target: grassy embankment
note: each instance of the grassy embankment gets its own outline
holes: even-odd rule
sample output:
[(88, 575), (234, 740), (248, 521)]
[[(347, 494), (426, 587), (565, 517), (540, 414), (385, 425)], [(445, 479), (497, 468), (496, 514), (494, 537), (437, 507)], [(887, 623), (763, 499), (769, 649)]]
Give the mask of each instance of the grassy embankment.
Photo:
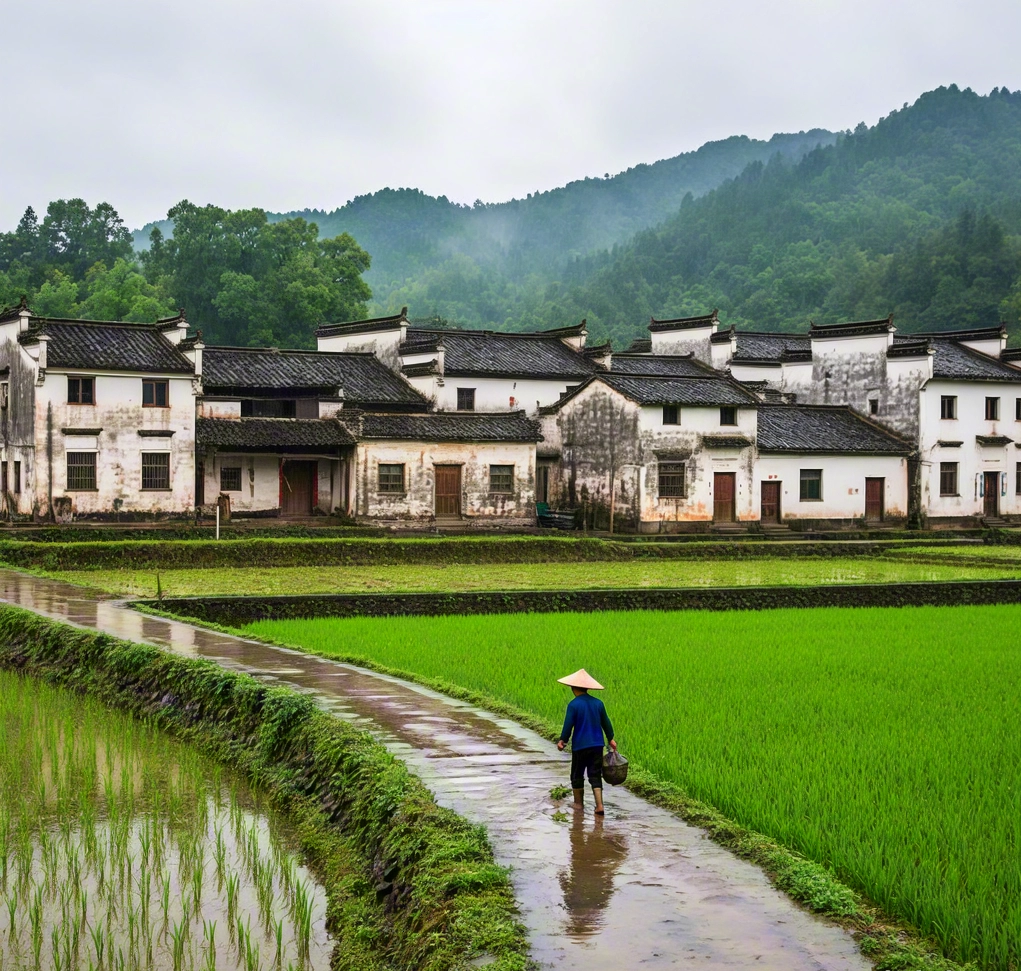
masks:
[[(401, 671), (495, 707), (510, 710), (548, 732), (556, 731), (566, 699), (553, 679), (582, 665), (610, 686), (605, 697), (623, 748), (640, 770), (638, 787), (709, 827), (716, 837), (774, 869), (770, 854), (684, 794), (832, 869), (839, 879), (934, 940), (946, 956), (998, 971), (1016, 968), (1021, 960), (1021, 816), (1017, 811), (1021, 780), (1021, 702), (1020, 607), (784, 611), (728, 614), (656, 613), (270, 621), (253, 624), (246, 632), (320, 653)], [(884, 953), (893, 939), (858, 920), (866, 953)], [(795, 893), (824, 910), (862, 917), (857, 905), (813, 899), (810, 890)], [(902, 957), (882, 967), (923, 967), (924, 961)]]
[[(522, 971), (528, 966), (527, 947), (506, 873), (495, 864), (484, 830), (437, 806), (421, 782), (369, 735), (317, 709), (310, 700), (291, 690), (267, 687), (246, 675), (228, 671), (218, 665), (58, 624), (13, 607), (0, 607), (0, 667), (30, 674), (137, 716), (253, 780), (293, 825), (303, 854), (328, 894), (327, 925), (336, 940), (332, 968), (371, 971), (394, 967), (440, 971), (468, 968), (476, 957), (503, 971)], [(205, 859), (216, 858), (213, 835)]]

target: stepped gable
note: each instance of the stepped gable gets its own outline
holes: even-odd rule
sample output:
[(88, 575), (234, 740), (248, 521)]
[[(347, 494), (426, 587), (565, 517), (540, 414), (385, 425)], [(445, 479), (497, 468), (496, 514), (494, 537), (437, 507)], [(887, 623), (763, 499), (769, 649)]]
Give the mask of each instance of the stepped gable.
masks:
[(828, 405), (787, 405), (762, 403), (758, 410), (757, 446), (760, 452), (789, 452), (881, 454), (908, 455), (914, 450), (912, 444), (859, 414), (848, 406)]
[(893, 314), (891, 313), (888, 318), (869, 321), (847, 322), (823, 325), (810, 321), (809, 337), (817, 339), (869, 336), (884, 333), (888, 333), (895, 330), (893, 323)]
[(732, 360), (739, 362), (773, 362), (778, 363), (811, 359), (811, 338), (804, 334), (754, 332), (736, 330), (735, 334), (736, 338), (736, 350)]
[(245, 418), (200, 418), (196, 419), (196, 445), (248, 451), (266, 450), (275, 451), (290, 448), (335, 448), (355, 444), (355, 438), (347, 428), (334, 418), (323, 419)]
[(420, 442), (428, 441), (447, 442), (536, 442), (542, 440), (538, 422), (527, 417), (523, 411), (502, 413), (431, 412), (422, 414), (375, 413), (352, 413), (339, 416), (351, 433), (359, 440), (367, 439)]
[(635, 338), (624, 353), (631, 354), (650, 354), (652, 351), (652, 342), (650, 338)]
[(349, 322), (326, 324), (319, 326), (315, 332), (316, 337), (327, 337), (348, 334), (358, 334), (376, 331), (393, 330), (408, 323), (407, 312), (407, 307), (403, 307), (400, 313), (381, 317)]
[(206, 346), (203, 352), (202, 379), (206, 393), (238, 393), (247, 390), (279, 391), (296, 389), (325, 392), (332, 396), (339, 392), (346, 402), (358, 406), (397, 406), (413, 410), (427, 410), (429, 401), (370, 353)]
[(969, 347), (961, 342), (967, 340), (998, 340), (1007, 332), (1001, 327), (895, 335), (891, 351), (924, 342), (933, 348), (933, 379), (1021, 382), (1021, 368), (1010, 363), (1011, 357), (995, 357)]
[(17, 338), (22, 345), (37, 344), (40, 337), (47, 338), (47, 367), (88, 370), (122, 371), (164, 374), (194, 374), (194, 364), (161, 332), (161, 324), (131, 323), (36, 317), (32, 316), (27, 330), (20, 333)]
[(623, 374), (666, 377), (704, 377), (718, 374), (710, 366), (698, 360), (690, 353), (682, 355), (648, 355), (624, 353), (613, 355), (610, 368), (611, 372)]
[(653, 333), (660, 332), (710, 327), (718, 324), (718, 312), (715, 308), (710, 314), (690, 317), (667, 319), (650, 318), (648, 330)]
[(740, 383), (709, 368), (709, 373), (699, 377), (672, 377), (637, 375), (606, 372), (590, 377), (587, 381), (561, 396), (556, 404), (539, 410), (543, 414), (552, 414), (595, 381), (603, 383), (639, 405), (677, 404), (683, 406), (715, 407), (720, 406), (754, 406), (759, 400)]
[(496, 377), (581, 380), (598, 371), (599, 367), (582, 353), (567, 345), (562, 338), (574, 335), (578, 328), (570, 328), (557, 331), (525, 334), (470, 330), (409, 328), (405, 340), (400, 349), (402, 355), (431, 353), (442, 345), (444, 352), (443, 374), (449, 377), (491, 376)]

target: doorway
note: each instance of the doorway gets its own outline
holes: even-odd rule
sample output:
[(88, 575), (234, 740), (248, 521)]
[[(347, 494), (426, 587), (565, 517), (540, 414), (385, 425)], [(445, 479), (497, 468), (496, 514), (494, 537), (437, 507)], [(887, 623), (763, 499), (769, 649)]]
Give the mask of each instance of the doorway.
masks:
[[(201, 506), (205, 504), (205, 474), (204, 463), (200, 461), (196, 463), (195, 480), (195, 506)], [(6, 480), (6, 464), (4, 467), (4, 477)], [(6, 487), (4, 491), (6, 494)]]
[(865, 478), (865, 518), (867, 522), (877, 522), (882, 521), (884, 514), (884, 506), (885, 478)]
[(781, 520), (781, 483), (777, 481), (761, 481), (761, 503), (760, 518), (762, 523), (771, 524), (779, 524)]
[(440, 517), (459, 517), (461, 513), (461, 465), (438, 465), (434, 467), (435, 473), (435, 516)]
[(714, 501), (713, 518), (714, 522), (735, 522), (736, 473), (724, 473), (716, 472), (714, 476)]
[(550, 465), (541, 464), (537, 466), (536, 475), (536, 502), (545, 503), (549, 503), (549, 489)]
[(312, 461), (283, 461), (281, 468), (280, 499), (280, 512), (282, 516), (303, 517), (312, 515), (314, 486), (317, 482), (318, 464)]
[(983, 473), (984, 515), (990, 518), (998, 518), (999, 512), (1000, 473), (996, 471), (987, 471)]

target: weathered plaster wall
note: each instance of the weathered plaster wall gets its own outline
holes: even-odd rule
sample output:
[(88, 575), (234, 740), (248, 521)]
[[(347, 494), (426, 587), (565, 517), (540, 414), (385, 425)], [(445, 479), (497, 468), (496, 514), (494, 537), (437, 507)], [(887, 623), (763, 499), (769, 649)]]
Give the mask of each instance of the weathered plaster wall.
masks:
[(319, 351), (344, 352), (364, 352), (371, 353), (393, 370), (399, 372), (401, 367), (401, 361), (398, 349), (406, 332), (405, 327), (396, 327), (392, 330), (383, 330), (358, 334), (344, 334), (317, 338)]
[[(36, 369), (33, 361), (17, 342), (18, 325), (15, 321), (0, 328), (0, 368), (8, 368), (8, 374), (0, 379), (9, 382), (9, 407), (0, 411), (1, 461), (8, 464), (10, 493), (0, 497), (0, 504), (5, 512), (21, 515), (31, 515), (35, 501), (35, 462), (36, 458), (35, 425)], [(21, 492), (14, 495), (14, 462), (19, 462), (21, 470)]]
[(343, 510), (345, 493), (343, 477), (346, 473), (344, 463), (337, 458), (312, 455), (283, 455), (264, 453), (242, 453), (220, 452), (210, 449), (203, 454), (204, 467), (205, 499), (207, 504), (213, 503), (221, 491), (221, 469), (225, 467), (241, 467), (241, 490), (230, 490), (225, 492), (230, 498), (232, 512), (243, 514), (272, 512), (280, 509), (280, 464), (282, 460), (299, 461), (315, 461), (317, 465), (318, 489), (318, 510), (329, 515), (339, 506)]
[[(457, 410), (457, 392), (459, 388), (475, 389), (475, 412), (504, 412), (524, 409), (530, 415), (535, 415), (539, 408), (555, 404), (569, 387), (583, 383), (581, 378), (574, 381), (563, 379), (542, 380), (505, 378), (448, 377), (436, 382), (432, 392), (438, 411)], [(413, 381), (414, 386), (425, 393), (424, 387)]]
[(695, 358), (708, 364), (712, 364), (712, 347), (710, 339), (716, 330), (716, 326), (710, 326), (672, 331), (651, 332), (650, 336), (652, 343), (652, 354), (672, 355), (694, 354)]
[[(68, 372), (50, 370), (37, 390), (35, 408), (36, 473), (34, 477), (35, 501), (44, 512), (48, 507), (50, 461), (47, 454), (48, 434), (52, 440), (52, 496), (71, 496), (74, 515), (112, 514), (117, 499), (123, 512), (184, 513), (193, 508), (195, 477), (194, 454), (194, 399), (191, 377), (148, 375), (143, 377), (168, 381), (169, 408), (142, 407), (142, 375), (80, 372), (95, 379), (95, 405), (68, 404), (67, 399)], [(66, 451), (92, 451), (96, 451), (97, 489), (93, 492), (67, 491)], [(141, 486), (142, 452), (166, 452), (170, 454), (170, 491), (142, 491)], [(62, 429), (100, 430), (98, 434), (65, 434)], [(139, 430), (166, 432), (165, 437), (143, 437)]]
[[(865, 516), (865, 478), (884, 478), (884, 518), (897, 520), (908, 516), (908, 478), (906, 457), (892, 456), (804, 454), (794, 455), (764, 453), (759, 455), (755, 468), (754, 499), (757, 519), (761, 508), (761, 482), (778, 480), (781, 484), (781, 515), (783, 520), (850, 520)], [(822, 500), (800, 501), (800, 473), (802, 469), (822, 469)]]
[(231, 400), (218, 400), (200, 399), (197, 406), (197, 416), (204, 418), (241, 418), (241, 399)]
[[(462, 465), (462, 516), (511, 522), (534, 522), (535, 443), (455, 443), (363, 442), (356, 447), (354, 514), (361, 518), (389, 520), (431, 520), (435, 514), (435, 465)], [(405, 464), (405, 492), (401, 494), (380, 493), (378, 489), (378, 466), (382, 464)], [(489, 465), (512, 465), (514, 469), (514, 488), (511, 494), (492, 494), (489, 487)]]

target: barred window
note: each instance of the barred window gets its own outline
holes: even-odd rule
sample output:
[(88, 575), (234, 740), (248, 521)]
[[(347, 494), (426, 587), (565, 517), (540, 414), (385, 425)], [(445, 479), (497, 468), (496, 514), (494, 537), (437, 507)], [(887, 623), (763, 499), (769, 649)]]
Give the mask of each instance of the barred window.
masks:
[(142, 389), (143, 393), (142, 400), (143, 407), (168, 407), (168, 381), (143, 380), (142, 385)]
[(379, 464), (378, 469), (378, 491), (382, 493), (404, 493), (404, 464)]
[(96, 472), (96, 452), (67, 452), (66, 457), (66, 491), (96, 491), (97, 487)]
[(457, 409), (465, 411), (474, 411), (475, 407), (475, 388), (457, 388)]
[(955, 496), (959, 494), (958, 481), (958, 463), (954, 462), (940, 462), (940, 496)]
[(955, 420), (957, 417), (957, 396), (953, 395), (941, 395), (941, 420)]
[(1000, 403), (1000, 397), (985, 397), (985, 419), (994, 421), (999, 419)]
[(720, 422), (721, 426), (733, 426), (737, 425), (737, 408), (734, 406), (722, 406), (720, 409)]
[(94, 396), (94, 377), (68, 377), (68, 403), (73, 404), (86, 404), (90, 405), (95, 403)]
[(682, 498), (686, 496), (686, 464), (682, 462), (659, 462), (658, 467), (658, 495), (662, 498)]
[(680, 424), (680, 407), (676, 404), (667, 404), (663, 406), (663, 418), (662, 420), (664, 425), (676, 425)]
[(241, 467), (221, 467), (220, 474), (220, 488), (222, 492), (235, 491), (241, 491), (242, 485), (242, 472)]
[(142, 456), (142, 489), (166, 491), (170, 489), (170, 452), (144, 452)]
[(800, 472), (800, 501), (821, 501), (822, 497), (822, 469), (802, 469)]
[(510, 465), (490, 465), (490, 493), (503, 493), (508, 494), (513, 492), (513, 482), (514, 466)]

